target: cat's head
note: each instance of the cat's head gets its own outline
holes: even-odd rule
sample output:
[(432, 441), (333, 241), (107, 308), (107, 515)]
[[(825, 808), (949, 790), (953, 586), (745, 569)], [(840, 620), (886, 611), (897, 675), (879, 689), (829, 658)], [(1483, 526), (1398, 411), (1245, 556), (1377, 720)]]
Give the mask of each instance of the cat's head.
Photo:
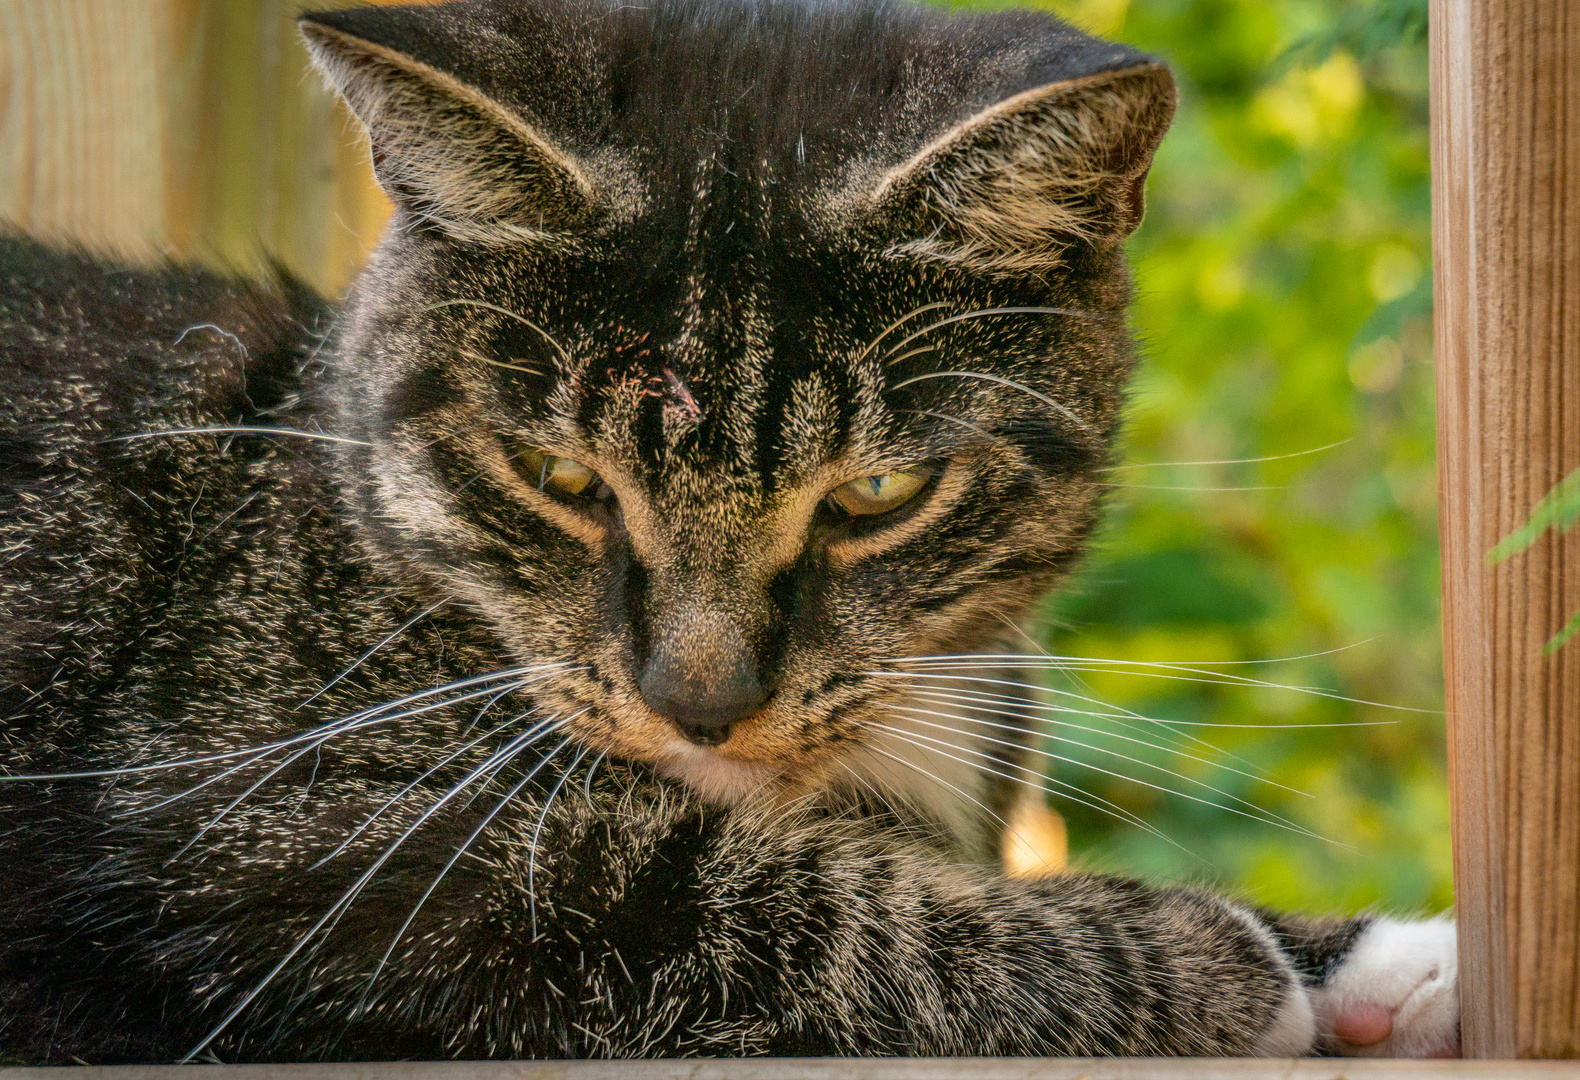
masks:
[(1172, 80), (1157, 61), (1028, 12), (952, 18), (940, 10), (863, 0), (536, 0), (351, 11), (307, 17), (301, 27), (317, 62), (370, 131), (376, 174), (396, 205), (395, 219), (346, 305), (333, 360), (340, 429), (370, 446), (345, 451), (349, 493), (372, 544), (414, 581), (486, 618), (522, 665), (562, 663), (533, 693), (595, 748), (649, 763), (725, 800), (776, 780), (805, 787), (869, 734), (896, 658), (987, 646), (1072, 563), (1090, 529), (1130, 362), (1122, 240), (1139, 221), (1145, 169), (1173, 111)]

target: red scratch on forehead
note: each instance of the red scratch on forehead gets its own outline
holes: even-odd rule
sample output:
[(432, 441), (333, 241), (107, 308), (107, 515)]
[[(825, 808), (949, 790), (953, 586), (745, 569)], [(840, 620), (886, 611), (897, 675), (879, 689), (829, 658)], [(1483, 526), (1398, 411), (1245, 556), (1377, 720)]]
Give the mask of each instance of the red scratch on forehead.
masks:
[(668, 366), (661, 368), (669, 399), (668, 406), (678, 409), (687, 420), (696, 421), (702, 419), (703, 412), (690, 391)]

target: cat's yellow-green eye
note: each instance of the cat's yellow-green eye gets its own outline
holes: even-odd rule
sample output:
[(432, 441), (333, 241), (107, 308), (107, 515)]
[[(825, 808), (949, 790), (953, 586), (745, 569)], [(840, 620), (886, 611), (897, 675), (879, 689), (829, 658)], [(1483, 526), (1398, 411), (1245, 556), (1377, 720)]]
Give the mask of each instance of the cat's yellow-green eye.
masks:
[(518, 466), (526, 479), (542, 490), (549, 490), (566, 495), (577, 495), (585, 493), (598, 479), (596, 472), (590, 468), (571, 459), (547, 454), (537, 449), (527, 448), (517, 455)]
[(921, 468), (912, 468), (888, 473), (860, 478), (842, 485), (829, 494), (830, 499), (840, 508), (851, 515), (866, 516), (884, 513), (897, 508), (911, 499), (924, 487), (929, 477), (928, 471)]

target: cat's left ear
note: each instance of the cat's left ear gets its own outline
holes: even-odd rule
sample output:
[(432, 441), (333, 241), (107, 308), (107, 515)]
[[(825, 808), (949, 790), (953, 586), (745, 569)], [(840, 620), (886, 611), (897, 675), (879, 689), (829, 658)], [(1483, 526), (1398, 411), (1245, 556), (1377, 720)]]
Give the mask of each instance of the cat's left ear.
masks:
[(1176, 95), (1172, 75), (1161, 63), (1146, 64), (1054, 83), (1018, 93), (958, 123), (883, 177), (873, 196), (873, 210), (889, 232), (897, 228), (912, 237), (891, 247), (893, 254), (946, 262), (992, 273), (1037, 272), (1058, 266), (1070, 245), (1117, 243), (1140, 225), (1144, 207), (1144, 183), (1154, 152), (1173, 116)]
[(328, 23), (335, 16), (303, 16), (297, 26), (314, 62), (368, 131), (376, 179), (391, 199), (418, 219), (459, 239), (483, 243), (551, 240), (582, 230), (604, 209), (599, 193), (576, 158), (555, 145), (518, 115), (476, 88), (405, 53)]

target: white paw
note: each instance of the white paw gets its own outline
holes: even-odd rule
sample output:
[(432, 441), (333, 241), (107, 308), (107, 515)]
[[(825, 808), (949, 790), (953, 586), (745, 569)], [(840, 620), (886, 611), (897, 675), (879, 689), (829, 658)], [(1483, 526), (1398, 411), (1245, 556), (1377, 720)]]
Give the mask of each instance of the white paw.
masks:
[(1379, 918), (1362, 933), (1339, 968), (1313, 996), (1318, 1027), (1331, 1051), (1350, 1056), (1389, 1057), (1457, 1057), (1459, 1053), (1459, 1014), (1456, 930), (1450, 918), (1411, 922)]

